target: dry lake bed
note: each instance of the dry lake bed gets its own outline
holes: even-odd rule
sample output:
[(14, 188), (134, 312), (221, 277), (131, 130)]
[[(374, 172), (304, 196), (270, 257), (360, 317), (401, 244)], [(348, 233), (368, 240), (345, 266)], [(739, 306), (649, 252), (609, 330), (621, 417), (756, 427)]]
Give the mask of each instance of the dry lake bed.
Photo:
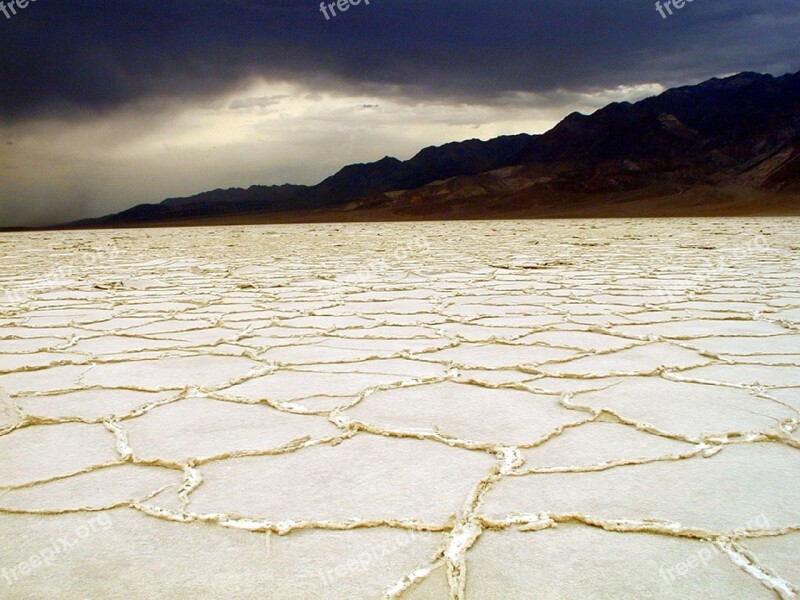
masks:
[(494, 600), (791, 599), (800, 593), (800, 219), (685, 219), (269, 226), (6, 234), (0, 241), (0, 598), (66, 599), (156, 598)]

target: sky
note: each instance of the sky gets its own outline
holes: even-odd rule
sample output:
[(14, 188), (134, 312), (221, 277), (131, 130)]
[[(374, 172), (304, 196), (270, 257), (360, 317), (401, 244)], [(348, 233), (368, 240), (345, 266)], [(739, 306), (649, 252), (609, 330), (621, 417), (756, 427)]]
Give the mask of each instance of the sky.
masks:
[(777, 75), (800, 70), (800, 4), (795, 0), (697, 0), (659, 11), (651, 0), (373, 0), (323, 14), (318, 0), (30, 0), (24, 8), (5, 0), (0, 17), (0, 227), (49, 224), (120, 211), (135, 205), (222, 188), (288, 183), (315, 184), (347, 164), (375, 161), (387, 155), (406, 160), (428, 145), (517, 133), (543, 133), (572, 111), (590, 113), (613, 101), (635, 101), (674, 87), (749, 70)]

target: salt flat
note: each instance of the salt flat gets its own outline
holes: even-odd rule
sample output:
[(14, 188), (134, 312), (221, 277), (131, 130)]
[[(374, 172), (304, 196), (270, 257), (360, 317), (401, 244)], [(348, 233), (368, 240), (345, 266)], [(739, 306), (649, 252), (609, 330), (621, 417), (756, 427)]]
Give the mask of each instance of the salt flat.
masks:
[(0, 241), (0, 598), (77, 598), (462, 599), (797, 598), (800, 585), (800, 219), (684, 219), (278, 226), (7, 234)]

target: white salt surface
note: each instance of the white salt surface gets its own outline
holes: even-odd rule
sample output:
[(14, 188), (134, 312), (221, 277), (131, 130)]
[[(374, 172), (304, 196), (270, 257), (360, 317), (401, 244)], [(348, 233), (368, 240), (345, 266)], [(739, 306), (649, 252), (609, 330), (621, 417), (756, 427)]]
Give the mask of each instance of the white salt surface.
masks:
[(0, 598), (266, 598), (275, 600), (580, 598), (587, 600), (702, 598), (797, 598), (800, 591), (800, 252), (799, 219), (700, 219), (285, 226), (10, 234), (0, 239)]

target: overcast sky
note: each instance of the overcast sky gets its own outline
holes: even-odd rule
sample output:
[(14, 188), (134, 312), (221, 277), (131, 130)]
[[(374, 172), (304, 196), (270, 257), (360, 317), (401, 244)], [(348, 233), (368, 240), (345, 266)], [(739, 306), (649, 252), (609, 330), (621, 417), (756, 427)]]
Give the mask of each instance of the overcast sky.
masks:
[(119, 211), (136, 204), (220, 188), (291, 182), (313, 184), (347, 164), (377, 160), (388, 154), (405, 160), (425, 146), (472, 138), (488, 139), (503, 134), (544, 132), (572, 111), (590, 112), (615, 100), (637, 100), (671, 87), (748, 70), (779, 75), (800, 70), (800, 3), (796, 0), (695, 0), (664, 20), (650, 0), (370, 0), (326, 20), (318, 0), (37, 0), (8, 18), (0, 15), (0, 226), (44, 224)]

